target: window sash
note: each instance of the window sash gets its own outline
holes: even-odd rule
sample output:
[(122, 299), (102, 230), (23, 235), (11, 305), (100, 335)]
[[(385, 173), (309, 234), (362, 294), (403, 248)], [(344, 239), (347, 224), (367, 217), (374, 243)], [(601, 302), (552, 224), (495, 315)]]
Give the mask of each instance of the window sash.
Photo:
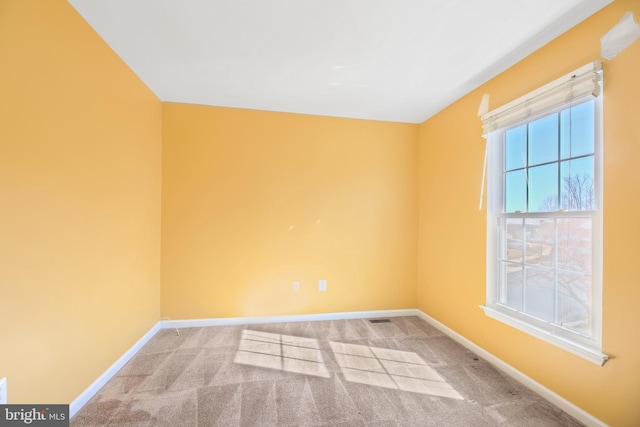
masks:
[[(578, 209), (570, 207), (571, 203), (564, 203), (575, 201), (568, 196), (587, 182), (592, 185), (592, 192), (584, 201), (588, 201), (590, 206), (597, 209), (597, 194), (595, 194), (597, 180), (595, 162), (596, 158), (595, 135), (595, 128), (593, 146), (591, 150), (587, 150), (579, 145), (574, 147), (571, 141), (573, 129), (570, 111), (580, 108), (584, 104), (592, 102), (594, 126), (597, 107), (594, 98), (586, 97), (569, 102), (562, 106), (543, 113), (505, 129), (492, 133), (492, 140), (496, 139), (494, 134), (500, 135), (500, 146), (493, 150), (492, 159), (502, 158), (502, 198), (501, 208), (495, 211), (502, 212), (552, 212), (565, 209), (573, 211), (582, 210), (589, 210), (577, 203)], [(554, 201), (556, 206), (548, 206), (554, 209), (544, 209), (539, 206), (532, 206), (535, 185), (534, 173), (539, 173), (543, 169), (555, 166), (556, 190)], [(542, 120), (546, 120), (552, 118), (556, 119), (553, 132), (556, 136), (554, 151), (557, 150), (557, 155), (541, 161), (531, 157), (532, 152), (542, 153), (538, 146), (540, 140), (533, 136), (534, 126)], [(519, 209), (508, 209), (506, 185), (509, 177), (515, 178), (519, 175), (524, 190), (522, 194), (524, 205)], [(582, 181), (586, 176), (571, 175), (565, 176), (566, 168), (577, 167), (580, 161), (591, 159), (592, 168), (588, 177), (591, 181)], [(513, 161), (513, 147), (510, 155), (507, 145), (510, 141), (514, 147), (522, 149), (522, 160)], [(509, 138), (509, 134), (522, 128), (522, 136)], [(521, 147), (512, 143), (522, 141)], [(568, 185), (565, 181), (568, 177), (571, 182)], [(585, 194), (580, 194), (580, 203)], [(573, 148), (578, 148), (576, 152), (572, 152)], [(548, 173), (541, 176), (548, 178)]]
[[(593, 310), (593, 235), (594, 211), (577, 211), (534, 214), (504, 214), (496, 215), (497, 243), (495, 247), (496, 289), (495, 303), (504, 307), (571, 331), (592, 340), (595, 322)], [(568, 326), (568, 313), (563, 312), (563, 306), (572, 305), (576, 308), (586, 308), (587, 316), (573, 320), (578, 325), (586, 322), (587, 330)], [(535, 300), (540, 300), (541, 293), (550, 292), (551, 305), (543, 308), (548, 312), (537, 316), (532, 313)], [(535, 276), (531, 276), (532, 271), (552, 277), (551, 289), (546, 289), (545, 282), (535, 285)], [(588, 279), (588, 287), (579, 288), (573, 283), (563, 286), (562, 282), (571, 279), (576, 281)], [(520, 281), (509, 282), (509, 266), (512, 270), (511, 276), (518, 278), (513, 274), (520, 272)], [(582, 228), (588, 221), (589, 225), (588, 233)], [(538, 235), (533, 235), (534, 229), (543, 229)], [(513, 220), (513, 227), (509, 228), (507, 224), (508, 220)], [(536, 292), (529, 292), (536, 287), (541, 288)], [(582, 239), (573, 238), (582, 233)], [(509, 238), (510, 231), (517, 231)], [(578, 297), (587, 297), (585, 301)], [(545, 314), (551, 318), (544, 319)], [(509, 291), (510, 286), (513, 296)]]

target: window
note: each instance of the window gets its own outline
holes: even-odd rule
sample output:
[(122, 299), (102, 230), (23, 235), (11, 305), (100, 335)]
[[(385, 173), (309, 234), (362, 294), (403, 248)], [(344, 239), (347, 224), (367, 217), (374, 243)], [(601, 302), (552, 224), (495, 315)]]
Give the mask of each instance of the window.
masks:
[(601, 351), (601, 293), (602, 219), (601, 126), (600, 63), (593, 63), (483, 117), (488, 135), (488, 201), (487, 302), (483, 308), (488, 315), (599, 364), (603, 364), (608, 358)]

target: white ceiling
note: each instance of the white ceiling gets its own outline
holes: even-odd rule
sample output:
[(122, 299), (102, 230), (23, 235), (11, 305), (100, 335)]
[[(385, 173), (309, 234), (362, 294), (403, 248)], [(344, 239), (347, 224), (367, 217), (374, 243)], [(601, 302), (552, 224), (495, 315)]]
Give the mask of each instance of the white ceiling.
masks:
[(414, 123), (420, 123), (608, 4), (613, 0), (120, 0), (68, 0), (86, 20), (162, 101)]

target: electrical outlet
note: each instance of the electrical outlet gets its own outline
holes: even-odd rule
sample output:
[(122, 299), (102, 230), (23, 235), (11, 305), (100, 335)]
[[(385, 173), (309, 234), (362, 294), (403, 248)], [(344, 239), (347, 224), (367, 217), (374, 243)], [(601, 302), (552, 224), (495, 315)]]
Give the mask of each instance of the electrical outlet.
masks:
[(8, 403), (7, 384), (7, 377), (0, 379), (0, 404), (6, 404)]
[(293, 290), (297, 292), (298, 291), (300, 290), (300, 282), (296, 280), (296, 281), (293, 282)]
[(327, 290), (327, 281), (325, 280), (319, 280), (319, 291), (321, 291), (323, 292)]

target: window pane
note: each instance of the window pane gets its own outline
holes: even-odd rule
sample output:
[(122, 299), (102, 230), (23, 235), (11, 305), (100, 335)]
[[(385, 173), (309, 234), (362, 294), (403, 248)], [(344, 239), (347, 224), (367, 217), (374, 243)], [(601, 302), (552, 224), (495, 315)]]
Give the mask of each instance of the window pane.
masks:
[(529, 165), (534, 165), (554, 161), (558, 159), (558, 114), (554, 114), (534, 121), (529, 124)]
[(535, 167), (529, 169), (529, 202), (528, 211), (533, 212), (548, 212), (557, 210), (558, 188), (558, 167), (557, 163), (552, 163), (547, 165)]
[(561, 112), (561, 158), (564, 159), (594, 153), (595, 115), (595, 101), (591, 100), (568, 109)]
[(555, 222), (552, 218), (527, 218), (525, 222), (526, 241), (525, 248), (525, 263), (529, 264), (553, 267), (554, 263)]
[(566, 273), (558, 273), (558, 323), (564, 327), (589, 336), (592, 334), (591, 315), (592, 308), (591, 287), (591, 277), (586, 275)]
[(505, 212), (526, 211), (526, 175), (524, 170), (519, 170), (517, 171), (509, 172), (505, 173)]
[(526, 145), (526, 125), (523, 125), (516, 128), (509, 130), (505, 133), (505, 170), (511, 170), (525, 167)]
[(524, 270), (522, 265), (524, 249), (524, 220), (517, 218), (503, 218), (500, 222), (500, 226), (502, 230), (500, 248), (501, 246), (500, 261), (498, 265), (500, 278), (499, 299), (500, 303), (508, 306), (514, 309), (521, 311), (523, 307), (523, 278)]
[(525, 271), (525, 307), (524, 312), (545, 321), (552, 322), (554, 319), (554, 270), (529, 267)]
[(524, 223), (522, 219), (512, 218), (505, 219), (506, 226), (505, 227), (504, 240), (502, 246), (504, 249), (501, 255), (502, 259), (520, 263), (523, 261), (524, 244)]
[(561, 162), (561, 203), (562, 209), (573, 210), (591, 210), (595, 209), (594, 179), (594, 156), (589, 156), (582, 158)]
[(524, 271), (522, 265), (504, 262), (500, 262), (500, 266), (502, 279), (501, 281), (500, 298), (500, 302), (505, 305), (521, 312), (523, 308), (523, 275)]
[(557, 245), (558, 257), (558, 269), (568, 270), (590, 274), (592, 269), (592, 222), (591, 218), (561, 218), (557, 220), (558, 234), (558, 241)]

